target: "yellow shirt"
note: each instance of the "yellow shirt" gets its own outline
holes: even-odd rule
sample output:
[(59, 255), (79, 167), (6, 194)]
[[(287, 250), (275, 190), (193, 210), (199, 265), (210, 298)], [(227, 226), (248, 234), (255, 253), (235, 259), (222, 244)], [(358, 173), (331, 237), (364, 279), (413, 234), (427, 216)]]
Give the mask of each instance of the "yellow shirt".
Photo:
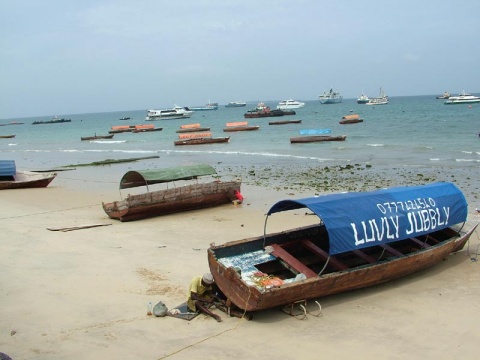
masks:
[(207, 292), (212, 290), (212, 286), (203, 286), (202, 281), (202, 276), (198, 276), (198, 277), (193, 278), (190, 284), (187, 302), (188, 308), (192, 311), (196, 311), (195, 300), (191, 298), (191, 293), (193, 292), (197, 294), (199, 296), (201, 296)]

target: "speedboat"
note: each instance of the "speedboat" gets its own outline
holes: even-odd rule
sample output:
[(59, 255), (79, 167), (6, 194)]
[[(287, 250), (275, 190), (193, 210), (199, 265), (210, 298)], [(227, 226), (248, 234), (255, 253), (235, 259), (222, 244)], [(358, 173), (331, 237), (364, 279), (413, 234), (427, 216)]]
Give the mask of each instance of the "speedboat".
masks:
[(450, 96), (447, 101), (443, 103), (447, 105), (454, 104), (476, 103), (480, 102), (480, 97), (472, 95), (468, 93), (467, 94), (464, 90), (457, 96)]
[(324, 92), (323, 94), (319, 96), (319, 99), (320, 103), (325, 104), (341, 103), (343, 99), (343, 96), (337, 91), (335, 91), (331, 88), (328, 92)]
[(148, 110), (146, 120), (151, 120), (170, 119), (189, 118), (194, 113), (187, 107), (182, 107), (176, 105), (172, 108), (160, 110)]
[(240, 101), (233, 101), (235, 102), (230, 102), (226, 105), (224, 106), (227, 107), (242, 107), (246, 106), (246, 102)]
[(305, 104), (304, 102), (300, 102), (292, 99), (287, 99), (289, 100), (284, 100), (278, 103), (280, 104), (277, 105), (277, 109), (283, 110), (296, 109), (303, 107)]
[(384, 105), (389, 103), (389, 100), (387, 94), (386, 96), (382, 88), (380, 88), (379, 96), (374, 98), (370, 98), (366, 105)]

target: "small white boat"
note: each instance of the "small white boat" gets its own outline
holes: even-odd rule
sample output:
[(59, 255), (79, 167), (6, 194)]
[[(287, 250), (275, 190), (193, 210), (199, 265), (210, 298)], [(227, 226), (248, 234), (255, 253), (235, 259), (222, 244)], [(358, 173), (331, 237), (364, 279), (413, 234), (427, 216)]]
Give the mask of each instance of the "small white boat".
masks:
[(366, 105), (384, 105), (389, 103), (389, 100), (387, 94), (386, 96), (382, 88), (380, 88), (379, 96), (374, 98), (370, 98)]
[(472, 95), (468, 93), (467, 94), (464, 90), (457, 96), (450, 96), (447, 101), (443, 103), (447, 105), (455, 104), (476, 103), (480, 102), (480, 97)]
[(189, 118), (194, 113), (187, 107), (181, 107), (174, 104), (174, 107), (169, 109), (157, 110), (148, 110), (146, 120), (151, 120), (170, 119)]
[(328, 92), (324, 92), (323, 94), (319, 96), (319, 99), (320, 103), (325, 104), (341, 103), (343, 99), (343, 97), (338, 91), (334, 91), (332, 87)]
[(287, 99), (289, 100), (284, 100), (278, 103), (277, 108), (278, 109), (282, 110), (297, 109), (305, 106), (305, 104), (306, 103), (291, 99)]

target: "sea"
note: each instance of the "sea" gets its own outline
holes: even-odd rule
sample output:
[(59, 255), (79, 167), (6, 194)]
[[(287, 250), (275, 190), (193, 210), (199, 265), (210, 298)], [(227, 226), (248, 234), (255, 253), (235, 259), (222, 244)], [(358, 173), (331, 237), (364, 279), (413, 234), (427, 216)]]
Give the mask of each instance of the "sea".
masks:
[[(147, 109), (128, 111), (76, 114), (54, 114), (60, 118), (67, 118), (72, 120), (66, 123), (33, 125), (33, 121), (45, 121), (53, 118), (48, 116), (25, 118), (1, 119), (0, 135), (16, 134), (15, 138), (0, 139), (0, 159), (14, 159), (18, 168), (25, 170), (48, 170), (111, 159), (152, 158), (109, 167), (108, 182), (118, 182), (124, 171), (175, 166), (196, 163), (208, 163), (221, 168), (233, 167), (246, 172), (279, 164), (292, 169), (299, 164), (319, 165), (323, 167), (359, 164), (384, 168), (399, 168), (408, 169), (423, 168), (448, 169), (449, 173), (465, 173), (478, 179), (480, 160), (480, 104), (444, 105), (443, 101), (431, 96), (390, 97), (388, 105), (370, 106), (355, 103), (357, 99), (345, 99), (340, 104), (322, 104), (317, 100), (305, 101), (305, 107), (295, 110), (296, 114), (280, 117), (244, 119), (245, 111), (255, 108), (258, 101), (251, 101), (244, 107), (228, 108), (221, 104), (217, 110), (195, 111), (192, 118), (146, 121)], [(182, 146), (174, 146), (180, 125), (198, 123), (203, 127), (209, 127), (213, 137), (231, 136), (228, 143)], [(112, 126), (152, 124), (164, 130), (151, 132), (115, 134), (112, 140), (81, 141), (82, 136), (107, 135)], [(331, 135), (346, 135), (346, 141), (291, 144), (290, 138), (300, 135), (301, 130), (329, 130)], [(248, 121), (248, 125), (260, 125), (259, 131), (223, 132), (227, 122)], [(355, 124), (339, 124), (342, 116), (357, 114), (365, 121)], [(302, 120), (300, 124), (268, 125), (269, 121)], [(95, 179), (96, 170), (92, 170), (89, 179), (101, 181), (107, 179)], [(266, 102), (274, 110), (279, 101)], [(130, 120), (119, 120), (128, 116)], [(20, 124), (10, 125), (12, 121)]]

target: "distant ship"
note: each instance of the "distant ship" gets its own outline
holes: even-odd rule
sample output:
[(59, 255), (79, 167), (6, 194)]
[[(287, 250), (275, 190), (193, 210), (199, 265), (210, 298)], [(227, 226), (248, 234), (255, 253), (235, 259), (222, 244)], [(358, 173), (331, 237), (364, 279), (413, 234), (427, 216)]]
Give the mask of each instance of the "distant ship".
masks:
[(369, 102), (369, 97), (366, 95), (362, 93), (357, 99), (357, 103), (360, 104), (365, 104)]
[(334, 91), (332, 87), (328, 92), (324, 92), (323, 94), (319, 96), (319, 99), (320, 103), (325, 104), (341, 103), (343, 99), (343, 97), (338, 91)]
[(203, 106), (193, 107), (189, 107), (190, 110), (195, 111), (202, 111), (213, 110), (217, 110), (218, 108), (218, 103), (214, 103), (210, 102)]
[(246, 106), (246, 102), (240, 101), (233, 101), (235, 102), (230, 102), (226, 105), (224, 106), (228, 108), (229, 107), (242, 107)]

